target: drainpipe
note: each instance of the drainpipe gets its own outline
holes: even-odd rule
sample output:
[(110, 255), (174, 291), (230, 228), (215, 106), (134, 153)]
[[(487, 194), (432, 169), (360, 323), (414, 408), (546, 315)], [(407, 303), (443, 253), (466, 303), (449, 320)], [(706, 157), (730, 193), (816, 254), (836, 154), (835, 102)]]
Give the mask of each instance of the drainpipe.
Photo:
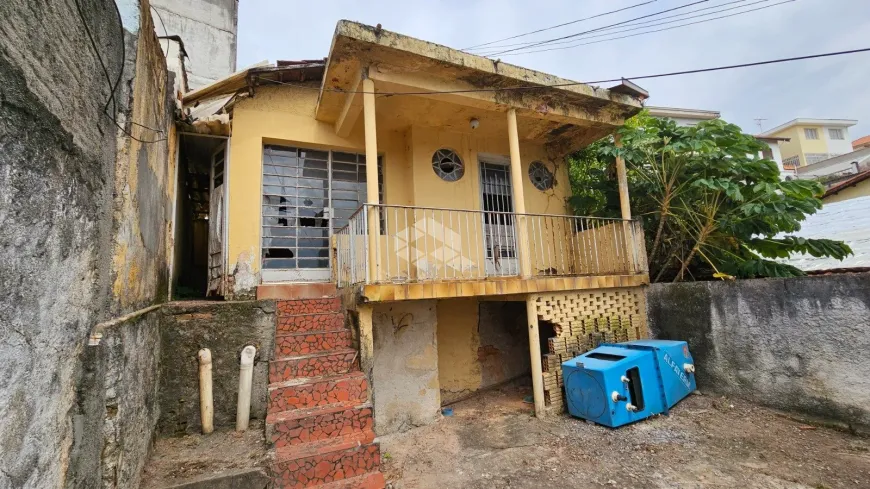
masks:
[(200, 350), (198, 354), (199, 364), (200, 398), (200, 404), (202, 431), (205, 435), (214, 431), (213, 420), (214, 411), (213, 404), (212, 381), (212, 355), (209, 349), (205, 348)]
[(253, 365), (256, 352), (256, 347), (249, 345), (244, 347), (241, 354), (238, 395), (237, 408), (236, 431), (242, 432), (247, 430), (250, 416), (250, 408), (252, 387)]

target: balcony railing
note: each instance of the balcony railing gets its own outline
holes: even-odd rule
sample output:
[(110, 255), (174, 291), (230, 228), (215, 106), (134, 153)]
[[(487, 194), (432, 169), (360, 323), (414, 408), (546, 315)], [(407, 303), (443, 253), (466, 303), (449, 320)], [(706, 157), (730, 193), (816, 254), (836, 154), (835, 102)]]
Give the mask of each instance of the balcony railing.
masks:
[(445, 281), (479, 280), (488, 278), (521, 276), (544, 277), (636, 274), (647, 272), (643, 232), (640, 221), (630, 220), (556, 215), (534, 214), (365, 204), (351, 217), (348, 225), (336, 233), (334, 245), (336, 282), (339, 287), (361, 284), (386, 284)]

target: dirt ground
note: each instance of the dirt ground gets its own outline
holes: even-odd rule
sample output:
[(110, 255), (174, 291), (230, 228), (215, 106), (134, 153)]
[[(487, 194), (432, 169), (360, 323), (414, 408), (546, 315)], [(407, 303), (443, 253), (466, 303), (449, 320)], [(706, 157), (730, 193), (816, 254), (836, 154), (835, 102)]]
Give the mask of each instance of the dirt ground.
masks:
[(682, 401), (668, 416), (659, 416), (614, 430), (563, 415), (540, 419), (531, 416), (532, 406), (522, 401), (532, 388), (514, 385), (486, 392), (452, 406), (455, 415), (441, 419), (439, 423), (380, 438), (384, 473), (393, 489), (558, 488), (762, 488), (781, 489), (804, 488), (870, 488), (870, 440), (826, 428), (811, 426), (789, 419), (775, 411), (740, 401), (696, 394)]
[(247, 431), (241, 434), (231, 430), (217, 431), (207, 436), (192, 434), (180, 437), (162, 438), (157, 440), (150, 458), (145, 468), (140, 487), (144, 489), (160, 488), (194, 480), (202, 476), (218, 476), (253, 468), (268, 468), (269, 460), (264, 438), (264, 426), (261, 420), (252, 420)]

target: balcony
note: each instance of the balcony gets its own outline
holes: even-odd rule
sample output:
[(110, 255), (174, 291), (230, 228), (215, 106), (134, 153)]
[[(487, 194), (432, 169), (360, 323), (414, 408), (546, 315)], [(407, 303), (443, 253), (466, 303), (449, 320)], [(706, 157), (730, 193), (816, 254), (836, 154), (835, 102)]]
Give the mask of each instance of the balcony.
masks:
[(337, 232), (333, 240), (334, 278), (340, 289), (359, 288), (363, 301), (377, 301), (482, 296), (498, 296), (597, 288), (637, 286), (648, 282), (643, 230), (641, 221), (573, 216), (365, 204), (353, 214), (347, 226)]

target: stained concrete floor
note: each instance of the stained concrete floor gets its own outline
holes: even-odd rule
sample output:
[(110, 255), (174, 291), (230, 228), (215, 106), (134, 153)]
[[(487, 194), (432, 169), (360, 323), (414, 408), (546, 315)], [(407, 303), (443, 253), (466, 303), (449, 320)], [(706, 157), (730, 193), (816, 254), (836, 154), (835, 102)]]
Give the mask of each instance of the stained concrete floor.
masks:
[(775, 411), (736, 400), (704, 395), (693, 395), (681, 402), (668, 416), (660, 416), (615, 430), (578, 420), (566, 415), (540, 419), (531, 416), (532, 407), (522, 401), (532, 389), (516, 385), (486, 392), (452, 406), (455, 415), (442, 418), (439, 423), (380, 438), (384, 471), (393, 489), (590, 488), (752, 488), (799, 489), (870, 488), (870, 440), (830, 429), (804, 424)]

